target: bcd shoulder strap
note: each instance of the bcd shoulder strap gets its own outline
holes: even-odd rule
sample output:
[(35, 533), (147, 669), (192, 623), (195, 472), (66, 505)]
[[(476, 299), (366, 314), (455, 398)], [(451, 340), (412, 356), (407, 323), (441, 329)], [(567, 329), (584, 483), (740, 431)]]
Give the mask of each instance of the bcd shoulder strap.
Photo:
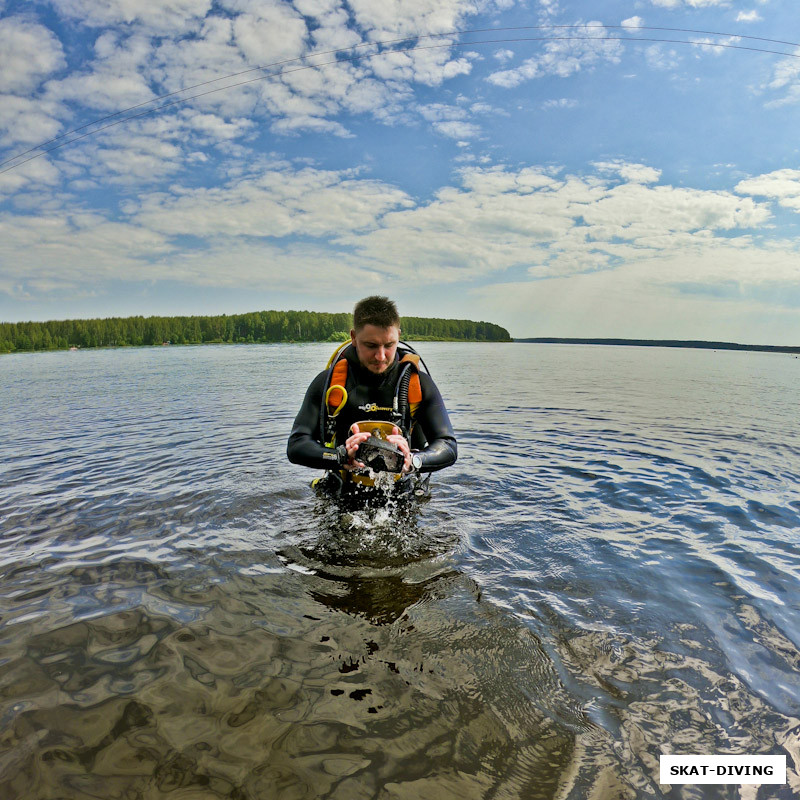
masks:
[(418, 354), (414, 353), (406, 353), (399, 362), (402, 363), (411, 363), (414, 367), (410, 377), (408, 392), (408, 398), (411, 417), (413, 419), (422, 400), (422, 393), (419, 375), (419, 364), (420, 358)]
[(326, 394), (326, 403), (329, 412), (333, 417), (339, 412), (346, 402), (347, 394), (345, 387), (348, 373), (348, 363), (346, 358), (342, 358), (336, 362), (332, 370), (329, 387)]
[[(346, 405), (348, 394), (345, 388), (348, 374), (348, 362), (346, 357), (342, 356), (334, 364), (331, 370), (328, 388), (325, 395), (325, 405), (328, 419), (327, 434), (330, 443), (334, 443), (335, 435), (335, 424), (333, 420)], [(413, 423), (420, 404), (422, 400), (422, 392), (419, 374), (419, 368), (420, 356), (415, 353), (405, 353), (400, 360), (400, 364), (407, 363), (413, 366), (409, 377), (408, 392), (409, 413)]]

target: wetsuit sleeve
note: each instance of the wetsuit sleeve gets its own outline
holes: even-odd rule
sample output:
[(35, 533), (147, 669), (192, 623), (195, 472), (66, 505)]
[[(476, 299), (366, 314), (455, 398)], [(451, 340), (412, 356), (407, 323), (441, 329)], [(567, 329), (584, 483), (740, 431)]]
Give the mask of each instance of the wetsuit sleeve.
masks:
[(423, 372), (420, 376), (423, 400), (415, 417), (428, 443), (420, 452), (422, 460), (421, 472), (432, 472), (451, 465), (457, 460), (457, 442), (442, 397), (432, 378)]
[(325, 447), (320, 440), (320, 422), (322, 395), (328, 371), (323, 371), (312, 382), (307, 391), (289, 437), (287, 448), (287, 456), (290, 462), (313, 468), (324, 469), (335, 469), (338, 465), (335, 449)]

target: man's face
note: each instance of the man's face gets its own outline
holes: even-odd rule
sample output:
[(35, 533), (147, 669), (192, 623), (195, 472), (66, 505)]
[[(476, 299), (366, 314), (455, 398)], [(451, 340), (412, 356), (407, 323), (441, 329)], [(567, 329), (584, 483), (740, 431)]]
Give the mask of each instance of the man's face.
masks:
[(394, 361), (400, 334), (398, 327), (394, 326), (383, 328), (366, 323), (358, 332), (351, 330), (351, 338), (361, 365), (374, 374), (380, 374), (386, 371)]

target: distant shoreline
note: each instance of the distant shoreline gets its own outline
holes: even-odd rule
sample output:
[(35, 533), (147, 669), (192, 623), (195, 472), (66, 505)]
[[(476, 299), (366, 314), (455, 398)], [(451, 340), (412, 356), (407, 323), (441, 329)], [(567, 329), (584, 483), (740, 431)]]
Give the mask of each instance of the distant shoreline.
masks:
[(725, 350), (752, 351), (800, 354), (800, 346), (789, 346), (755, 345), (724, 342), (693, 340), (652, 340), (605, 338), (573, 338), (551, 337), (538, 337), (534, 338), (513, 338), (514, 343), (563, 344), (577, 344), (627, 346), (679, 348)]
[[(0, 353), (61, 350), (116, 346), (155, 346), (165, 344), (256, 343), (309, 342), (324, 341), (336, 344), (349, 340), (353, 317), (348, 313), (266, 310), (232, 315), (121, 317), (35, 321), (12, 323), (0, 322)], [(403, 334), (407, 339), (461, 341), (512, 341), (509, 332), (501, 326), (483, 321), (436, 318), (402, 317)]]

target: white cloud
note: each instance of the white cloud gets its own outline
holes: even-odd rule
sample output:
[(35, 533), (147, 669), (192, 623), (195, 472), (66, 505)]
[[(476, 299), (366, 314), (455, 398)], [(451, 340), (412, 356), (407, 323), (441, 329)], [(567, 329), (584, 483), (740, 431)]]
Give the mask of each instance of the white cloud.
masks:
[(792, 169), (783, 169), (741, 181), (736, 185), (735, 190), (741, 194), (772, 198), (778, 200), (781, 205), (794, 210), (800, 212), (800, 170)]
[(61, 44), (54, 34), (44, 26), (20, 17), (0, 18), (0, 52), (2, 56), (2, 69), (0, 69), (0, 93), (25, 93), (35, 89), (46, 77), (63, 68), (66, 64)]
[(160, 255), (169, 249), (166, 238), (152, 231), (134, 226), (117, 223), (97, 216), (62, 214), (52, 214), (45, 216), (6, 215), (0, 218), (0, 261), (5, 279), (25, 281), (31, 278), (75, 285), (93, 285), (104, 280), (137, 277), (149, 258)]
[(690, 41), (699, 48), (701, 52), (710, 53), (717, 56), (721, 56), (727, 48), (735, 45), (741, 41), (741, 38), (737, 36), (729, 36), (727, 37), (719, 37), (713, 38), (709, 37), (697, 38), (690, 37)]
[[(378, 78), (385, 81), (415, 82), (430, 86), (439, 86), (445, 81), (461, 75), (469, 74), (471, 70), (471, 62), (465, 57), (451, 59), (447, 48), (437, 46), (436, 48), (405, 51), (388, 51), (369, 59), (369, 66)], [(453, 44), (451, 39), (447, 44)]]
[(680, 62), (678, 52), (674, 49), (668, 49), (659, 44), (653, 44), (645, 49), (645, 57), (648, 65), (652, 68), (664, 71), (671, 71), (678, 67)]
[(383, 274), (359, 262), (346, 252), (338, 253), (316, 242), (282, 244), (265, 241), (252, 242), (238, 240), (233, 242), (215, 243), (201, 253), (183, 251), (157, 261), (146, 271), (191, 285), (238, 289), (245, 285), (251, 290), (266, 290), (272, 293), (284, 291), (307, 294), (311, 286), (316, 292), (332, 295), (339, 295), (344, 287), (359, 286), (367, 293), (387, 290), (393, 284), (402, 285), (402, 277), (395, 274)]
[[(187, 39), (165, 39), (157, 46), (152, 55), (149, 74), (152, 80), (160, 86), (164, 92), (175, 92), (206, 82), (213, 82), (189, 94), (201, 93), (226, 86), (257, 75), (252, 73), (228, 80), (219, 80), (225, 76), (243, 72), (254, 66), (248, 63), (235, 41), (233, 20), (212, 16), (204, 20), (197, 34)], [(194, 105), (204, 110), (227, 114), (250, 113), (257, 99), (261, 84), (256, 83), (207, 95), (192, 101)]]
[(263, 65), (296, 58), (305, 52), (307, 31), (306, 24), (302, 17), (288, 4), (264, 3), (255, 7), (255, 13), (243, 13), (236, 16), (233, 21), (233, 33), (235, 41), (248, 63), (254, 65)]
[[(410, 203), (403, 191), (350, 174), (278, 166), (215, 190), (181, 189), (170, 195), (158, 192), (144, 196), (138, 206), (128, 205), (129, 222), (114, 221), (102, 214), (54, 212), (42, 217), (22, 214), (0, 216), (0, 258), (5, 282), (28, 282), (32, 277), (51, 286), (101, 286), (106, 280), (172, 280), (200, 286), (232, 286), (251, 285), (263, 288), (301, 290), (311, 285), (330, 289), (344, 281), (357, 281), (363, 285), (379, 285), (380, 273), (346, 252), (334, 254), (329, 243), (332, 236), (374, 228), (383, 212)], [(206, 242), (201, 250), (188, 249), (174, 243), (176, 239), (188, 235)], [(320, 243), (291, 241), (292, 237), (320, 239)]]
[(96, 57), (90, 68), (47, 83), (45, 97), (50, 100), (58, 102), (67, 101), (80, 104), (93, 109), (114, 112), (152, 100), (154, 96), (143, 73), (150, 62), (152, 54), (149, 39), (140, 35), (134, 35), (121, 39), (112, 32), (105, 32), (96, 40), (94, 49)]
[[(366, 39), (375, 43), (404, 38), (435, 36), (433, 40), (420, 40), (421, 48), (407, 52), (391, 54), (370, 60), (370, 65), (378, 77), (385, 80), (415, 81), (429, 86), (438, 86), (443, 82), (459, 75), (468, 74), (471, 68), (470, 59), (466, 56), (452, 59), (447, 45), (455, 42), (455, 38), (446, 35), (463, 27), (464, 20), (478, 10), (472, 0), (386, 0), (382, 3), (371, 0), (352, 0), (349, 4), (356, 26), (365, 32)], [(496, 5), (502, 7), (504, 3), (487, 3), (486, 6)]]
[(507, 49), (501, 49), (494, 52), (493, 56), (498, 62), (504, 63), (508, 61), (514, 57), (514, 51)]
[[(56, 187), (62, 177), (58, 169), (49, 161), (45, 158), (39, 158), (23, 164), (12, 171), (8, 171), (0, 174), (0, 201), (13, 197), (18, 203), (23, 199), (18, 193), (22, 190), (28, 190), (34, 187)], [(39, 203), (40, 214), (44, 207), (44, 203)]]
[(717, 6), (725, 6), (729, 5), (730, 0), (650, 0), (654, 6), (671, 9), (687, 6), (691, 8), (705, 8)]
[(371, 0), (350, 0), (349, 5), (354, 15), (356, 24), (369, 33), (370, 40), (377, 41), (401, 37), (411, 37), (429, 34), (446, 34), (458, 29), (466, 16), (476, 11), (475, 5), (471, 2), (463, 0), (385, 0), (378, 2)]
[(578, 104), (577, 100), (570, 98), (561, 98), (559, 99), (551, 99), (542, 103), (542, 108), (546, 110), (557, 109), (569, 109), (576, 108)]
[(662, 171), (642, 164), (619, 161), (612, 161), (610, 162), (597, 162), (593, 165), (602, 173), (617, 173), (625, 181), (633, 183), (655, 183), (660, 179)]
[(354, 174), (315, 170), (310, 168), (296, 171), (284, 167), (268, 169), (256, 176), (239, 180), (219, 189), (183, 190), (172, 197), (158, 194), (145, 199), (134, 216), (138, 224), (174, 236), (203, 232), (206, 237), (224, 236), (269, 237), (303, 236), (322, 237), (372, 228), (387, 210), (410, 203), (406, 195), (396, 188), (370, 180), (357, 178)]
[(755, 22), (763, 20), (758, 11), (754, 9), (748, 12), (742, 11), (739, 12), (736, 18), (736, 22)]
[(175, 35), (190, 29), (207, 14), (211, 7), (211, 0), (59, 0), (58, 9), (61, 13), (73, 18), (80, 23), (96, 27), (122, 25), (129, 26), (139, 26), (149, 31)]
[(58, 117), (63, 111), (60, 105), (52, 101), (19, 96), (0, 94), (0, 144), (10, 147), (16, 145), (35, 145), (52, 139), (59, 134), (61, 127)]
[[(60, 0), (59, 12), (83, 26), (107, 26), (94, 43), (94, 57), (66, 76), (52, 80), (53, 71), (66, 65), (58, 40), (44, 27), (21, 19), (0, 20), (0, 43), (8, 45), (11, 67), (0, 74), (8, 89), (28, 91), (50, 76), (38, 105), (29, 100), (10, 102), (0, 114), (8, 125), (3, 144), (36, 144), (71, 126), (65, 117), (75, 107), (111, 114), (133, 107), (136, 114), (158, 106), (157, 97), (168, 94), (167, 104), (184, 102), (202, 118), (218, 118), (222, 123), (208, 127), (205, 143), (225, 142), (247, 132), (242, 119), (268, 126), (273, 133), (293, 135), (306, 130), (346, 137), (352, 135), (338, 117), (343, 113), (366, 114), (389, 125), (412, 119), (413, 84), (434, 87), (471, 71), (476, 54), (453, 54), (454, 37), (435, 35), (455, 30), (479, 8), (470, 0), (409, 0), (377, 4), (360, 0), (351, 5), (335, 0), (221, 0), (222, 13), (206, 0)], [(426, 37), (408, 41), (421, 49), (378, 53), (374, 43), (357, 51), (361, 57), (353, 61), (315, 54), (399, 36)], [(462, 118), (449, 118), (436, 127), (437, 133), (462, 140), (479, 135), (478, 126)], [(188, 146), (189, 131), (170, 142), (175, 147)], [(147, 159), (136, 157), (133, 174), (139, 174)], [(505, 7), (504, 1), (480, 5), (483, 10)], [(104, 136), (104, 149), (112, 147), (112, 137)], [(254, 67), (276, 65), (262, 73)], [(188, 153), (174, 159), (179, 164)]]
[(621, 21), (621, 27), (633, 30), (640, 28), (644, 26), (644, 21), (642, 17), (638, 16), (634, 16)]
[[(377, 52), (377, 46), (359, 47), (354, 60), (338, 60), (322, 51), (351, 47), (364, 42), (350, 25), (350, 19), (341, 3), (299, 4), (299, 10), (314, 17), (319, 27), (310, 26), (289, 3), (254, 3), (249, 0), (229, 0), (225, 7), (235, 15), (230, 18), (211, 15), (204, 20), (198, 34), (185, 40), (164, 40), (153, 56), (152, 80), (171, 93), (206, 81), (216, 81), (198, 90), (202, 96), (192, 101), (196, 107), (222, 115), (259, 114), (265, 103), (275, 132), (291, 133), (304, 129), (348, 135), (344, 125), (332, 119), (342, 111), (358, 114), (367, 113), (385, 122), (397, 119), (410, 97), (412, 83), (435, 86), (471, 70), (471, 59), (466, 56), (451, 57), (452, 39), (437, 37), (418, 50)], [(386, 22), (389, 12), (401, 14), (395, 28), (404, 32), (437, 29), (434, 4), (419, 3), (421, 19), (412, 20), (414, 8), (408, 4), (380, 11), (377, 16)], [(451, 3), (462, 15), (474, 9), (468, 3)], [(274, 66), (260, 74), (253, 66)], [(227, 81), (217, 81), (220, 76), (239, 74)], [(360, 12), (368, 23), (371, 16), (362, 8)], [(367, 39), (380, 39), (367, 29)]]
[(639, 183), (625, 183), (612, 188), (600, 199), (584, 210), (583, 217), (592, 230), (592, 236), (604, 239), (620, 238), (649, 245), (673, 233), (688, 233), (718, 230), (725, 231), (759, 226), (769, 219), (769, 210), (748, 198), (743, 199), (729, 193), (660, 186), (649, 187)]
[(718, 340), (763, 344), (794, 344), (800, 316), (797, 311), (759, 300), (759, 290), (797, 285), (800, 280), (800, 253), (789, 244), (773, 251), (741, 251), (717, 241), (707, 248), (671, 254), (659, 259), (641, 259), (610, 270), (524, 282), (503, 283), (473, 290), (473, 306), (480, 308), (483, 318), (504, 319), (515, 336), (613, 337)]
[(773, 107), (800, 102), (800, 46), (795, 51), (795, 57), (783, 59), (775, 67), (771, 81), (767, 84), (767, 88), (776, 91), (785, 90), (785, 96), (766, 104)]
[(440, 103), (433, 103), (419, 106), (419, 112), (427, 121), (434, 122), (445, 120), (462, 119), (466, 117), (466, 110), (459, 106)]
[(189, 129), (201, 135), (201, 142), (216, 143), (233, 140), (241, 137), (253, 129), (255, 123), (248, 118), (226, 119), (214, 114), (203, 113), (187, 110), (182, 115), (184, 121)]
[(80, 180), (89, 176), (103, 184), (150, 184), (176, 174), (181, 170), (193, 149), (193, 144), (206, 142), (213, 125), (208, 117), (187, 113), (182, 116), (172, 115), (159, 115), (128, 122), (87, 139), (81, 147), (69, 147), (59, 152), (59, 165), (67, 175)]
[[(19, 282), (32, 275), (55, 284), (98, 286), (109, 280), (167, 279), (203, 286), (258, 286), (300, 291), (312, 280), (358, 280), (366, 285), (465, 283), (527, 272), (534, 283), (515, 283), (511, 318), (519, 298), (536, 298), (531, 306), (548, 318), (543, 299), (568, 286), (577, 292), (610, 291), (654, 304), (658, 296), (676, 308), (689, 308), (694, 294), (722, 284), (743, 287), (795, 285), (800, 278), (800, 261), (795, 243), (758, 244), (755, 238), (770, 220), (770, 207), (742, 194), (792, 201), (798, 194), (800, 171), (785, 171), (739, 182), (739, 194), (660, 185), (658, 170), (643, 164), (614, 161), (597, 163), (591, 175), (571, 175), (552, 168), (463, 168), (458, 185), (443, 186), (429, 202), (415, 202), (396, 186), (348, 172), (303, 168), (277, 163), (240, 175), (218, 188), (196, 188), (175, 183), (168, 191), (141, 192), (124, 207), (125, 218), (115, 221), (102, 214), (65, 213), (57, 208), (45, 215), (8, 214), (0, 218), (0, 255), (6, 279)], [(449, 106), (427, 111), (434, 122), (446, 122)], [(159, 163), (170, 160), (167, 153), (148, 153)], [(187, 122), (218, 124), (192, 115)], [(608, 316), (609, 335), (619, 334)], [(186, 248), (185, 236), (199, 244)], [(124, 169), (139, 169), (135, 163), (127, 162)], [(618, 308), (614, 299), (603, 308)]]
[(553, 16), (560, 12), (559, 4), (559, 0), (539, 0), (539, 5), (543, 14), (550, 16)]
[[(439, 133), (449, 138), (465, 140), (474, 138), (479, 135), (481, 130), (479, 126), (465, 121), (450, 120), (434, 123), (433, 128)], [(464, 144), (460, 141), (459, 144)]]
[(512, 88), (526, 81), (546, 76), (567, 77), (583, 69), (591, 68), (601, 62), (616, 63), (620, 61), (623, 48), (622, 42), (615, 38), (609, 38), (609, 32), (598, 22), (590, 22), (570, 33), (577, 39), (548, 41), (544, 46), (544, 52), (525, 61), (517, 68), (494, 72), (486, 79), (492, 84), (506, 88)]
[(722, 240), (715, 233), (762, 225), (769, 217), (769, 211), (752, 201), (724, 192), (708, 192), (664, 186), (651, 187), (640, 181), (653, 181), (658, 172), (642, 165), (613, 164), (623, 182), (593, 176), (560, 178), (544, 170), (467, 169), (462, 172), (462, 188), (444, 187), (428, 205), (386, 213), (379, 226), (363, 234), (341, 236), (338, 241), (352, 247), (370, 263), (399, 264), (418, 281), (449, 282), (502, 272), (512, 267), (529, 266), (535, 275), (571, 274), (589, 269), (614, 268), (628, 260), (658, 257)]

